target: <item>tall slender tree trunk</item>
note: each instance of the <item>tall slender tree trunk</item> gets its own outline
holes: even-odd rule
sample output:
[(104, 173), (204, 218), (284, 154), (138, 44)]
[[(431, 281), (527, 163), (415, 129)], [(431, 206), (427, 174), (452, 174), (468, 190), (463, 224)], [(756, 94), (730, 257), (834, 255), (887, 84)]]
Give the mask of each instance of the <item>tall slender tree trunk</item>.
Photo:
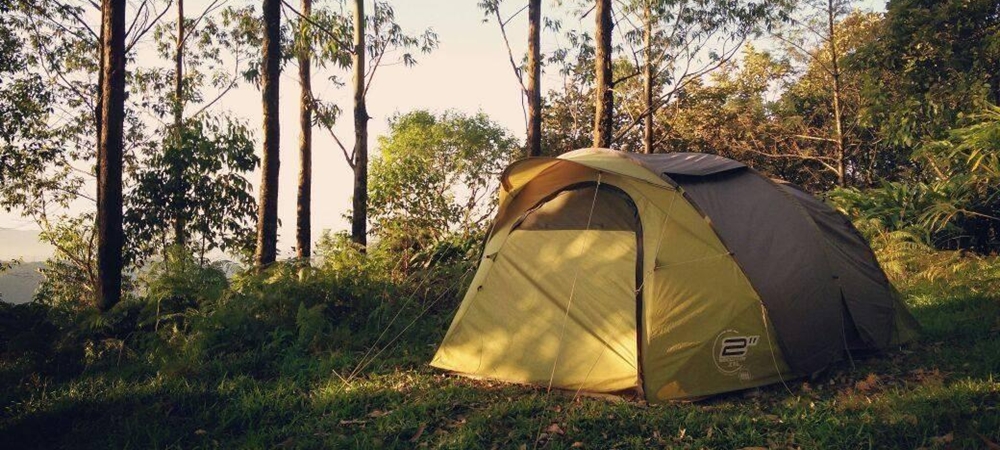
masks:
[(593, 137), (595, 147), (609, 148), (612, 144), (613, 136), (613, 106), (614, 102), (613, 89), (613, 79), (611, 53), (611, 48), (613, 25), (611, 17), (611, 0), (596, 0), (595, 65), (596, 76), (595, 95), (595, 119)]
[[(94, 112), (95, 118), (95, 129), (97, 138), (96, 145), (97, 149), (96, 153), (97, 159), (96, 168), (98, 180), (102, 179), (103, 163), (101, 156), (102, 152), (101, 148), (103, 140), (103, 96), (100, 91), (104, 85), (104, 68), (105, 64), (104, 45), (104, 36), (106, 29), (104, 20), (102, 20), (100, 30), (96, 45), (98, 49), (99, 68), (98, 73), (98, 93)], [(98, 182), (96, 192), (97, 205), (101, 203), (102, 193), (101, 183)], [(96, 293), (96, 284), (94, 287)]]
[[(175, 56), (174, 128), (176, 140), (176, 147), (174, 151), (180, 156), (184, 150), (184, 138), (183, 121), (184, 107), (183, 76), (185, 19), (184, 12), (184, 0), (177, 0), (177, 30)], [(171, 174), (175, 184), (175, 192), (173, 192), (174, 220), (174, 243), (179, 246), (184, 246), (186, 242), (186, 221), (183, 202), (186, 194), (183, 184), (184, 168), (181, 162), (182, 158), (178, 157), (172, 161)]]
[(280, 137), (279, 114), (280, 39), (280, 8), (281, 0), (263, 0), (264, 36), (263, 45), (262, 90), (263, 124), (264, 129), (261, 190), (258, 213), (257, 240), (255, 263), (257, 267), (261, 268), (274, 262), (276, 257), (278, 184), (280, 162), (279, 143)]
[(125, 88), (125, 16), (126, 0), (103, 0), (101, 8), (102, 14), (101, 58), (100, 113), (100, 129), (98, 135), (98, 162), (97, 247), (98, 293), (97, 306), (102, 311), (107, 311), (120, 301), (122, 295), (123, 211), (122, 179), (123, 169), (123, 143)]
[(833, 79), (833, 100), (832, 98), (834, 117), (834, 134), (837, 170), (837, 185), (841, 187), (846, 187), (845, 158), (845, 141), (843, 132), (841, 102), (842, 91), (838, 49), (837, 48), (836, 19), (836, 13), (834, 0), (828, 0), (828, 9), (829, 45), (831, 61), (831, 75)]
[(354, 48), (353, 58), (354, 84), (354, 126), (355, 130), (354, 163), (354, 189), (352, 219), (352, 241), (362, 246), (367, 246), (367, 207), (368, 135), (367, 125), (369, 118), (366, 107), (365, 88), (365, 13), (363, 0), (354, 0), (354, 36), (353, 40)]
[(651, 0), (645, 0), (644, 15), (645, 26), (644, 35), (644, 79), (643, 92), (644, 106), (646, 113), (644, 120), (644, 137), (643, 141), (644, 153), (649, 154), (653, 153), (653, 129), (654, 125), (653, 102), (654, 64), (652, 52), (652, 43), (653, 21)]
[[(313, 102), (311, 90), (311, 45), (309, 25), (308, 21), (301, 19), (299, 32), (300, 44), (298, 50), (299, 81), (301, 89), (300, 94), (300, 112), (299, 119), (300, 133), (299, 146), (300, 170), (298, 183), (297, 200), (296, 245), (297, 257), (307, 263), (311, 255), (311, 199), (312, 159), (312, 114)], [(312, 0), (301, 0), (301, 14), (305, 17), (311, 17), (311, 8)]]
[(527, 156), (541, 156), (541, 127), (542, 115), (540, 76), (541, 72), (540, 55), (540, 33), (541, 11), (541, 0), (529, 0), (528, 10), (529, 14), (529, 20), (528, 59), (527, 64), (528, 78), (527, 82), (528, 108), (527, 147)]

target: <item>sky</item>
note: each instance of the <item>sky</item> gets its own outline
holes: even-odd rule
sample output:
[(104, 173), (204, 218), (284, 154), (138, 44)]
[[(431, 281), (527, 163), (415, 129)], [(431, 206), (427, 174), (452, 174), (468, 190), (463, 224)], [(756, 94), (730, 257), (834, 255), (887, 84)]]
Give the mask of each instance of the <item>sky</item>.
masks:
[[(429, 54), (417, 56), (418, 64), (409, 68), (399, 64), (379, 68), (368, 95), (370, 149), (377, 154), (377, 138), (386, 133), (388, 121), (394, 114), (423, 109), (439, 112), (453, 110), (471, 114), (482, 111), (522, 140), (524, 135), (524, 116), (518, 83), (513, 73), (499, 29), (494, 21), (485, 22), (477, 0), (396, 0), (392, 2), (399, 23), (409, 34), (419, 34), (429, 27), (439, 36), (439, 47)], [(340, 151), (326, 130), (316, 127), (313, 131), (313, 183), (312, 228), (315, 241), (323, 230), (345, 230), (350, 223), (344, 216), (350, 209), (353, 175)], [(288, 66), (282, 76), (280, 85), (281, 163), (279, 189), (279, 250), (283, 256), (291, 256), (294, 243), (295, 193), (298, 174), (298, 125), (299, 91), (295, 67)], [(260, 92), (254, 86), (242, 86), (228, 94), (215, 108), (246, 120), (254, 130), (262, 127)], [(339, 138), (349, 149), (353, 142), (350, 114), (351, 103), (350, 86), (335, 88), (321, 81), (332, 73), (313, 68), (314, 95), (338, 103), (346, 112), (336, 129)], [(526, 16), (522, 14), (510, 23), (507, 30), (515, 56), (523, 55), (526, 48)], [(16, 212), (0, 212), (0, 229), (32, 230), (37, 228), (31, 220), (23, 218)], [(592, 17), (584, 18), (562, 16), (564, 28), (591, 27)], [(205, 8), (211, 0), (186, 0), (184, 9), (192, 14)], [(860, 7), (871, 10), (884, 10), (883, 1), (867, 0), (859, 3)], [(555, 74), (547, 74), (543, 79), (543, 92), (561, 81)], [(4, 246), (0, 251), (0, 260), (19, 256), (14, 246)], [(551, 33), (543, 37), (543, 52), (560, 44)], [(141, 52), (139, 64), (164, 62), (146, 60), (157, 57), (151, 52)], [(543, 13), (551, 8), (554, 0), (543, 0)], [(251, 176), (255, 186), (259, 184), (260, 176), (259, 171)], [(75, 207), (81, 211), (91, 206), (84, 204)], [(506, 12), (512, 12), (518, 8), (508, 7)]]

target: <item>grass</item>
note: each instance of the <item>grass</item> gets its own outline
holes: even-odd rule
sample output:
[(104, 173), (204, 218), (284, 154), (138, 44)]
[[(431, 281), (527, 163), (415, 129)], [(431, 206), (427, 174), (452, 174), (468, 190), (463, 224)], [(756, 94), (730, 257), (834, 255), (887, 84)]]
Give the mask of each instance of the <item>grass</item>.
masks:
[[(308, 354), (290, 348), (271, 357), (245, 351), (195, 365), (162, 366), (140, 356), (122, 362), (93, 364), (77, 370), (40, 368), (24, 358), (0, 358), (0, 447), (9, 448), (643, 448), (996, 448), (1000, 435), (1000, 327), (1000, 298), (943, 283), (921, 282), (906, 289), (907, 302), (925, 330), (920, 341), (903, 350), (838, 366), (817, 378), (721, 396), (700, 402), (653, 405), (602, 398), (579, 398), (534, 388), (470, 380), (441, 373), (426, 366), (452, 312), (429, 313), (348, 385), (335, 375), (357, 364), (364, 353), (332, 351)], [(352, 340), (373, 340), (373, 335), (352, 336)]]

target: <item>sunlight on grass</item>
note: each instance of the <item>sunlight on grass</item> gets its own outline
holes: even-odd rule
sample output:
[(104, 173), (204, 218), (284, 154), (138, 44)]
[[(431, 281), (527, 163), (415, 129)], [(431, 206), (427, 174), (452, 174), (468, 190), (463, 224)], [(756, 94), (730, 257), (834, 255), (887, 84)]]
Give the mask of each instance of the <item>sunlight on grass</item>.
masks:
[[(258, 319), (272, 321), (274, 328), (259, 328), (264, 335), (212, 348), (193, 346), (190, 353), (174, 351), (153, 359), (106, 357), (86, 366), (61, 368), (27, 357), (0, 359), (1, 398), (0, 433), (16, 447), (299, 448), (515, 448), (522, 446), (545, 448), (758, 447), (777, 448), (981, 448), (1000, 439), (1000, 384), (994, 379), (1000, 368), (1000, 302), (997, 298), (953, 279), (917, 281), (906, 286), (907, 302), (924, 328), (920, 342), (884, 355), (856, 358), (853, 370), (846, 362), (814, 378), (779, 385), (722, 395), (695, 403), (676, 403), (652, 406), (630, 400), (582, 397), (574, 399), (572, 393), (455, 377), (426, 366), (451, 314), (446, 308), (423, 317), (397, 342), (347, 382), (342, 379), (356, 369), (380, 330), (369, 325), (326, 331), (340, 342), (337, 346), (304, 346), (279, 315)], [(236, 315), (242, 306), (235, 302), (217, 319), (253, 330), (255, 326)], [(274, 294), (286, 299), (280, 276), (272, 287)], [(279, 302), (276, 307), (294, 320), (296, 310)], [(116, 433), (102, 433), (100, 424), (115, 423)], [(207, 334), (208, 343), (224, 338)], [(311, 287), (293, 288), (308, 293)]]

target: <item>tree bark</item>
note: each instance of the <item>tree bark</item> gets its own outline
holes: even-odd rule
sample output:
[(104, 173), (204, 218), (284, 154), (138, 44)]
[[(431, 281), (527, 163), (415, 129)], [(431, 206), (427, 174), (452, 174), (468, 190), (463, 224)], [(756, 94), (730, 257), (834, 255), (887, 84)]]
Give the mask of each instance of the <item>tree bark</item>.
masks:
[(653, 21), (651, 4), (652, 0), (645, 0), (644, 15), (645, 26), (644, 35), (644, 83), (643, 87), (644, 109), (649, 112), (644, 116), (644, 137), (643, 141), (644, 149), (644, 153), (649, 154), (653, 153), (653, 128), (654, 124), (653, 109), (653, 103), (654, 99), (653, 94), (654, 73), (652, 49), (652, 43)]
[[(100, 91), (104, 85), (104, 71), (105, 61), (103, 47), (104, 49), (104, 36), (106, 28), (103, 18), (96, 44), (98, 51), (99, 66), (98, 73), (98, 93), (94, 112), (95, 118), (95, 133), (97, 137), (96, 145), (97, 149), (96, 175), (98, 180), (102, 179), (103, 165), (101, 156), (102, 152), (101, 148), (104, 130), (103, 125), (103, 96)], [(101, 182), (97, 182), (96, 193), (97, 204), (101, 204), (102, 192)], [(97, 292), (96, 283), (93, 287), (94, 291)]]
[[(184, 16), (184, 0), (177, 0), (177, 8), (178, 16), (175, 57), (174, 125), (176, 135), (176, 151), (178, 155), (184, 151), (183, 113), (184, 109), (183, 74), (185, 21)], [(181, 188), (185, 171), (181, 163), (181, 158), (176, 158), (172, 160), (171, 175), (175, 183), (176, 190), (173, 194), (174, 212), (174, 243), (179, 246), (184, 246), (186, 242), (186, 223), (183, 203), (185, 195), (185, 189)]]
[(123, 136), (125, 109), (125, 16), (126, 0), (103, 0), (101, 8), (102, 13), (100, 106), (100, 129), (98, 133), (98, 189), (99, 195), (97, 207), (97, 268), (98, 272), (97, 289), (98, 294), (97, 305), (101, 311), (107, 311), (120, 301), (122, 295), (123, 209), (122, 181), (123, 165)]
[(255, 264), (259, 269), (276, 261), (278, 183), (280, 162), (279, 158), (280, 142), (279, 107), (280, 45), (280, 10), (281, 0), (263, 0), (264, 37), (263, 41), (262, 86), (263, 126), (264, 130), (261, 191), (258, 213), (257, 242), (255, 257)]
[(363, 0), (354, 0), (354, 35), (353, 39), (354, 49), (353, 56), (354, 86), (354, 121), (355, 135), (354, 158), (354, 189), (352, 219), (352, 241), (362, 246), (367, 246), (367, 208), (368, 134), (367, 125), (369, 118), (366, 107), (365, 78), (365, 13)]
[(837, 45), (836, 22), (836, 13), (834, 0), (828, 0), (828, 12), (829, 42), (831, 62), (831, 75), (833, 79), (833, 100), (832, 98), (834, 117), (834, 134), (837, 170), (837, 185), (841, 187), (846, 187), (845, 158), (845, 146), (842, 122), (841, 100), (842, 88)]
[[(309, 25), (307, 20), (300, 20), (300, 41), (298, 51), (298, 71), (300, 86), (300, 110), (299, 121), (300, 131), (299, 146), (300, 168), (297, 197), (296, 249), (298, 258), (306, 263), (311, 256), (311, 194), (312, 164), (312, 113), (313, 103), (311, 89), (311, 52), (309, 36)], [(301, 0), (301, 14), (305, 17), (311, 17), (311, 8), (312, 0)]]
[(528, 10), (529, 22), (528, 57), (527, 64), (528, 78), (526, 87), (528, 99), (527, 157), (541, 156), (541, 128), (542, 114), (540, 78), (541, 71), (540, 56), (540, 33), (541, 11), (541, 0), (529, 0)]
[(613, 25), (611, 17), (611, 0), (597, 0), (596, 9), (595, 58), (596, 81), (595, 88), (595, 119), (593, 137), (595, 147), (609, 148), (612, 144), (613, 134), (613, 79), (611, 53), (611, 48)]

